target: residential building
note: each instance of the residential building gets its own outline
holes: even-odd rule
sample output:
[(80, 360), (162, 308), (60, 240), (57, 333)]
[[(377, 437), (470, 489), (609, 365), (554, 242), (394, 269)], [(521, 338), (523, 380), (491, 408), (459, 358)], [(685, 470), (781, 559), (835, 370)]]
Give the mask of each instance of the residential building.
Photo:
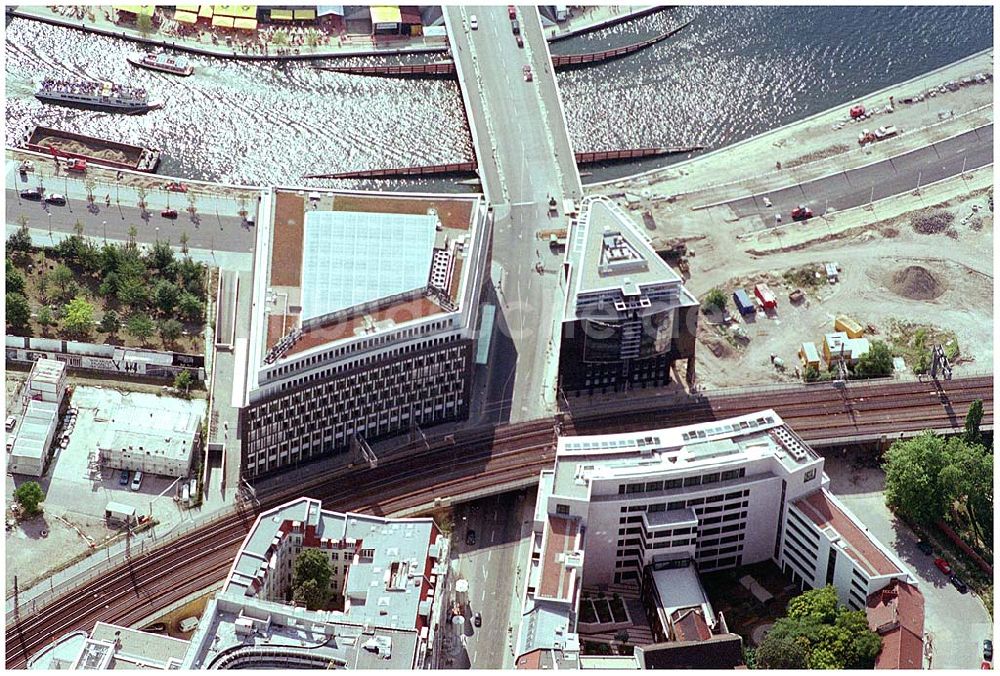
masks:
[(241, 416), (244, 476), (253, 479), (325, 455), (346, 452), (367, 442), (468, 415), (480, 290), (488, 254), (490, 212), (480, 196), (442, 199), (387, 195), (277, 190), (265, 197), (260, 213), (271, 215), (259, 222), (253, 317), (247, 349), (250, 369), (237, 377), (244, 382)]
[[(522, 622), (516, 644), (519, 656), (537, 649), (567, 649), (579, 646), (576, 617), (581, 587), (627, 584), (641, 589), (655, 639), (670, 643), (725, 641), (725, 620), (715, 617), (694, 575), (770, 560), (783, 568), (804, 589), (835, 585), (842, 604), (863, 609), (868, 595), (898, 580), (914, 586), (915, 580), (898, 559), (875, 539), (829, 492), (822, 459), (772, 409), (733, 418), (681, 427), (619, 434), (559, 438), (554, 469), (541, 472)], [(686, 659), (683, 652), (663, 653), (664, 664), (677, 664)]]
[(686, 360), (686, 378), (691, 383), (694, 378), (694, 355), (699, 303), (685, 288), (680, 277), (659, 256), (629, 215), (606, 197), (584, 198), (579, 217), (571, 222), (563, 269), (566, 294), (560, 342), (559, 385), (564, 393), (622, 391), (636, 387), (659, 386), (671, 382), (670, 372), (677, 360)]
[(111, 419), (104, 424), (105, 430), (98, 444), (99, 459), (101, 466), (173, 477), (187, 477), (191, 471), (194, 457), (198, 451), (201, 416), (193, 412), (180, 412), (137, 406), (129, 406), (112, 414)]
[(924, 649), (923, 641), (924, 633), (924, 598), (917, 586), (898, 580), (892, 580), (886, 587), (870, 595), (867, 600), (866, 606), (869, 628), (879, 634), (882, 639), (882, 647), (875, 664), (875, 669), (923, 669)]

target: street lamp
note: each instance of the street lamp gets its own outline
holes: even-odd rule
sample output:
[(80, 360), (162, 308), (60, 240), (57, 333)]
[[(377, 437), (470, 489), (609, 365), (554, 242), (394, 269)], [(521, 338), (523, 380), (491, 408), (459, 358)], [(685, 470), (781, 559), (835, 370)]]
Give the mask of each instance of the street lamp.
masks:
[(104, 220), (102, 222), (104, 238), (104, 243), (107, 244), (106, 229), (107, 222), (108, 221)]

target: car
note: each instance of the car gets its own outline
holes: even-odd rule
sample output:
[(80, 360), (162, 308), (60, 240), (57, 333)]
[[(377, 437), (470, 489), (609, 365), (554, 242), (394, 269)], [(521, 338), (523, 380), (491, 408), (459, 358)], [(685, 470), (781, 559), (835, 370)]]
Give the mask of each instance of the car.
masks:
[(469, 25), (471, 30), (478, 30), (478, 19), (476, 15), (471, 15), (469, 21)]
[(476, 535), (475, 530), (468, 528), (466, 536), (466, 544), (473, 547), (476, 543)]
[(968, 586), (956, 575), (950, 575), (949, 580), (956, 590), (963, 594), (968, 593)]
[(477, 627), (481, 627), (482, 625), (482, 619), (481, 614), (477, 612), (474, 616), (473, 621), (474, 626)]
[(160, 214), (162, 218), (175, 219), (179, 216), (177, 210), (171, 208), (162, 210)]
[(137, 491), (140, 489), (143, 477), (143, 471), (137, 470), (134, 475), (131, 484), (131, 491)]
[(129, 481), (129, 471), (124, 469), (120, 473), (118, 482), (120, 486), (124, 486), (128, 485)]
[(766, 196), (761, 199), (763, 203), (766, 208), (770, 208), (773, 206), (771, 200), (767, 197)]
[(182, 633), (187, 633), (193, 631), (198, 627), (199, 623), (199, 619), (195, 617), (190, 617), (180, 620), (178, 627)]
[(13, 430), (16, 425), (16, 418), (13, 416), (9, 416), (6, 420), (5, 427), (8, 432)]
[(799, 205), (791, 211), (791, 216), (794, 221), (803, 221), (813, 217), (813, 211), (808, 207), (804, 205)]
[(175, 192), (186, 193), (188, 189), (183, 183), (177, 182), (171, 182), (166, 185), (166, 189), (170, 191)]
[(11, 451), (16, 440), (9, 438), (6, 441), (6, 448), (7, 452)]
[(53, 193), (45, 197), (44, 200), (47, 204), (62, 206), (66, 205), (67, 201), (65, 196), (57, 193)]
[(992, 665), (990, 661), (985, 661), (985, 660), (981, 662), (981, 669), (984, 670), (990, 670), (992, 669)]
[(933, 549), (930, 543), (924, 540), (920, 540), (916, 545), (919, 551), (926, 555), (930, 555), (933, 553)]
[(949, 563), (944, 559), (939, 557), (934, 560), (934, 564), (940, 571), (946, 575), (951, 575), (953, 571)]
[(530, 65), (524, 65), (522, 70), (524, 79), (527, 82), (531, 82), (533, 79), (533, 77)]
[(29, 189), (23, 190), (19, 193), (22, 199), (33, 201), (41, 201), (43, 196), (43, 192), (44, 192), (42, 188), (33, 188)]
[(993, 645), (991, 639), (987, 639), (983, 641), (983, 658), (988, 661), (992, 661), (993, 653)]
[(507, 8), (509, 18), (513, 20), (514, 19), (516, 18), (516, 7), (512, 5), (508, 5)]
[(520, 25), (517, 19), (511, 19), (511, 25), (512, 31), (514, 35), (520, 35)]
[(60, 440), (60, 448), (65, 449), (68, 447), (70, 440), (69, 434), (63, 434)]
[(524, 42), (522, 36), (519, 34), (514, 36), (518, 47), (521, 48), (525, 47), (524, 46)]

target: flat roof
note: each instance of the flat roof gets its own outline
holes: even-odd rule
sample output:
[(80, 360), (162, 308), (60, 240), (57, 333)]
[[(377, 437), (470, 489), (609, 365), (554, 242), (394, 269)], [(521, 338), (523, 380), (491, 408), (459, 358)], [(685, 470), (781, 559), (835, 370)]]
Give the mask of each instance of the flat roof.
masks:
[(887, 557), (881, 546), (856, 524), (835, 502), (825, 489), (821, 489), (791, 503), (815, 524), (821, 530), (832, 528), (841, 539), (847, 552), (870, 576), (895, 575), (904, 572)]
[(683, 474), (696, 469), (772, 457), (790, 470), (817, 460), (818, 456), (793, 432), (773, 410), (765, 410), (727, 419), (671, 428), (602, 435), (564, 436), (558, 439), (555, 468), (554, 495), (585, 497), (589, 494), (589, 481), (593, 479), (617, 479), (644, 478), (657, 473)]
[(117, 639), (121, 644), (113, 651), (110, 662), (106, 668), (115, 669), (157, 669), (178, 668), (183, 660), (190, 645), (189, 641), (178, 639), (162, 634), (150, 633), (98, 621), (90, 636), (90, 641), (114, 644)]
[(305, 214), (303, 270), (302, 317), (307, 320), (383, 298), (423, 289), (428, 285), (438, 220), (436, 216), (327, 211), (310, 211)]
[(29, 458), (41, 460), (47, 452), (47, 444), (50, 440), (49, 434), (53, 431), (57, 423), (58, 411), (58, 403), (38, 400), (29, 400), (25, 413), (19, 426), (11, 454), (20, 458)]
[(661, 605), (660, 609), (667, 617), (671, 617), (678, 611), (689, 608), (697, 608), (703, 611), (705, 619), (711, 624), (715, 621), (714, 614), (706, 593), (701, 583), (696, 569), (692, 562), (690, 566), (651, 571), (652, 579)]
[(29, 382), (38, 381), (52, 383), (57, 383), (63, 375), (66, 367), (65, 363), (57, 360), (46, 358), (36, 360), (29, 375)]
[(545, 528), (541, 574), (537, 594), (542, 597), (565, 600), (571, 600), (573, 588), (573, 571), (582, 571), (582, 559), (573, 567), (567, 559), (574, 555), (582, 557), (582, 553), (577, 553), (579, 526), (579, 520), (549, 515)]
[(98, 445), (100, 449), (121, 449), (147, 452), (151, 455), (182, 459), (190, 457), (201, 420), (201, 415), (193, 411), (176, 411), (139, 405), (123, 404), (113, 411), (109, 420), (102, 425), (106, 427)]

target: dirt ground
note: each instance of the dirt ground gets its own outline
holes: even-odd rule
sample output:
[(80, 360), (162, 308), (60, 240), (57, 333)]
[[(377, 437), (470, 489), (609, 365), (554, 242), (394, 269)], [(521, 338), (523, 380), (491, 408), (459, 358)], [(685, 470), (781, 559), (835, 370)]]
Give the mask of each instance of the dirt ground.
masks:
[[(984, 195), (956, 197), (940, 209), (954, 215), (950, 229), (930, 234), (918, 234), (909, 215), (874, 222), (868, 227), (791, 251), (749, 257), (734, 239), (719, 231), (689, 244), (695, 251), (687, 286), (698, 298), (716, 286), (730, 294), (738, 285), (751, 293), (754, 282), (767, 281), (779, 300), (778, 310), (770, 316), (760, 313), (747, 319), (739, 318), (730, 300), (728, 310), (750, 338), (747, 342), (716, 325), (721, 317), (702, 314), (700, 322), (697, 370), (699, 383), (708, 388), (796, 380), (797, 352), (802, 342), (814, 341), (820, 351), (823, 334), (833, 331), (836, 315), (846, 314), (865, 326), (871, 323), (879, 332), (869, 338), (882, 339), (893, 321), (909, 321), (953, 332), (960, 346), (955, 373), (990, 369), (993, 359), (992, 332), (993, 274), (992, 270), (993, 218)], [(813, 285), (800, 283), (809, 279), (808, 273), (789, 281), (784, 274), (835, 261), (841, 268), (838, 283), (828, 284), (824, 275)], [(806, 300), (795, 306), (787, 296), (796, 287), (806, 292)], [(787, 367), (783, 373), (772, 366), (770, 354), (779, 356)]]

